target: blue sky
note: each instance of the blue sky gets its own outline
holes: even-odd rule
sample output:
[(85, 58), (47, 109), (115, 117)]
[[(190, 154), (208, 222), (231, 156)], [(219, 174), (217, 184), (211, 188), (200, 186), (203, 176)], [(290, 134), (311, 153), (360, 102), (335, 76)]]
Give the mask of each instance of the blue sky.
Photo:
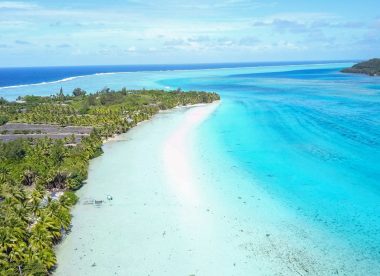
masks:
[(145, 0), (107, 1), (92, 0), (60, 1), (45, 0), (27, 1), (0, 1), (0, 67), (11, 66), (78, 65), (95, 64), (185, 63), (257, 61), (349, 59), (364, 59), (376, 56), (380, 58), (380, 0), (374, 0), (335, 0), (303, 0), (275, 1), (221, 0), (217, 1), (201, 0), (176, 1), (172, 0), (156, 1)]

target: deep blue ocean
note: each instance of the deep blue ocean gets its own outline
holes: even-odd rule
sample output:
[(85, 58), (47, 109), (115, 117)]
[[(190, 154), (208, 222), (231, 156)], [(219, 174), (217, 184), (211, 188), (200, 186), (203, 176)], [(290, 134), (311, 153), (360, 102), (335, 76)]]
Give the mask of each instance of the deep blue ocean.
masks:
[[(185, 65), (140, 66), (0, 69), (0, 87), (34, 83), (42, 84), (7, 88), (0, 88), (0, 96), (11, 99), (24, 94), (47, 95), (58, 92), (61, 86), (67, 93), (80, 86), (88, 91), (95, 91), (106, 86), (117, 89), (125, 86), (129, 88), (156, 87), (167, 89), (180, 87), (185, 90), (192, 89), (219, 92), (222, 98), (220, 106), (200, 130), (210, 152), (216, 153), (213, 162), (218, 163), (218, 152), (224, 152), (240, 168), (251, 174), (252, 178), (277, 201), (286, 206), (293, 213), (307, 221), (304, 228), (314, 227), (334, 238), (338, 242), (330, 249), (327, 239), (318, 246), (336, 254), (342, 275), (374, 275), (380, 270), (380, 77), (339, 73), (341, 69), (354, 64), (349, 62), (341, 63), (318, 62), (314, 63), (301, 63)], [(84, 76), (62, 81), (57, 80), (76, 76)], [(97, 73), (112, 73), (95, 75)], [(371, 270), (371, 274), (364, 273)]]
[[(216, 63), (194, 64), (173, 64), (141, 65), (110, 65), (88, 66), (72, 66), (50, 67), (28, 67), (0, 68), (0, 87), (13, 86), (29, 84), (36, 84), (44, 82), (51, 82), (74, 77), (95, 74), (121, 72), (157, 71), (164, 70), (187, 70), (206, 69), (229, 68), (252, 67), (272, 65), (306, 64), (312, 64), (316, 62), (305, 62), (295, 61), (293, 62), (258, 62), (236, 63)], [(331, 61), (320, 61), (326, 63), (333, 62)]]

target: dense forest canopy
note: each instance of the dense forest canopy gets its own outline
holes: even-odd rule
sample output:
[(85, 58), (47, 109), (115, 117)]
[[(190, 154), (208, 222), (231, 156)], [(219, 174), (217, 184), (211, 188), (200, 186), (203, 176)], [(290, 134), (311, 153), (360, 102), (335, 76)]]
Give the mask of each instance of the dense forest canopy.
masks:
[[(20, 98), (15, 102), (8, 102), (3, 99), (0, 100), (0, 138), (9, 137), (10, 141), (0, 143), (0, 275), (47, 275), (56, 265), (56, 258), (53, 248), (70, 229), (71, 218), (70, 208), (78, 200), (74, 191), (82, 186), (87, 176), (89, 160), (102, 153), (101, 147), (103, 139), (127, 131), (139, 122), (150, 118), (159, 111), (175, 107), (199, 103), (209, 103), (219, 99), (219, 95), (212, 93), (190, 91), (185, 93), (179, 90), (167, 92), (160, 90), (130, 90), (112, 91), (106, 88), (94, 94), (88, 94), (83, 90), (78, 88), (73, 91), (73, 95), (64, 95), (62, 90), (56, 95), (48, 97), (28, 96)], [(63, 130), (67, 132), (60, 137), (51, 133)], [(88, 131), (80, 136), (78, 131)], [(66, 134), (71, 131), (71, 136)]]

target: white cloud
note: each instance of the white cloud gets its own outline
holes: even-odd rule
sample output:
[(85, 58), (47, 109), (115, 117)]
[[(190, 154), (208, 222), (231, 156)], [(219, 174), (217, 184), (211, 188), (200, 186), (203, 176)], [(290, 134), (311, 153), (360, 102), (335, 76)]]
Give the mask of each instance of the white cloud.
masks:
[(277, 5), (277, 3), (275, 2), (269, 2), (246, 0), (229, 0), (209, 2), (203, 0), (201, 1), (193, 1), (189, 3), (183, 4), (175, 4), (177, 7), (187, 9), (211, 10), (220, 9), (243, 9), (241, 8), (248, 9), (255, 9), (267, 7), (273, 7)]
[(23, 2), (13, 1), (0, 1), (0, 9), (8, 9), (25, 10), (34, 9), (38, 7), (38, 5), (34, 3)]
[(313, 12), (313, 8), (298, 9), (303, 12), (287, 12), (287, 5), (278, 2), (276, 8), (269, 7), (277, 4), (256, 0), (222, 0), (218, 1), (202, 0), (179, 1), (175, 0), (136, 0), (116, 1), (108, 3), (95, 1), (81, 1), (80, 5), (73, 4), (75, 0), (49, 2), (38, 0), (0, 1), (0, 39), (1, 57), (13, 56), (16, 60), (20, 54), (38, 55), (41, 48), (48, 51), (58, 59), (63, 59), (61, 53), (63, 47), (68, 56), (96, 57), (101, 60), (107, 57), (149, 58), (154, 57), (159, 60), (176, 57), (183, 58), (204, 57), (206, 61), (209, 57), (224, 59), (230, 57), (267, 53), (261, 57), (276, 58), (271, 55), (284, 52), (291, 54), (307, 50), (311, 54), (328, 45), (356, 41), (365, 38), (369, 45), (374, 45), (378, 41), (380, 26), (380, 18), (373, 15), (371, 21), (365, 17), (340, 15), (340, 10), (326, 9), (326, 13)]

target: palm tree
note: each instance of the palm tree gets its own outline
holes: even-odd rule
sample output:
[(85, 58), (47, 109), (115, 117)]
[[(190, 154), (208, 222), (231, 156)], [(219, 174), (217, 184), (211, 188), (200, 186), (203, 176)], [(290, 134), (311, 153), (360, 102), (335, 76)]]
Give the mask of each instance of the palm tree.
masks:
[(21, 176), (21, 183), (25, 186), (32, 186), (35, 182), (36, 178), (36, 174), (30, 168), (25, 170), (24, 170)]
[[(44, 276), (48, 274), (48, 271), (46, 267), (39, 259), (35, 258), (31, 258), (30, 260), (27, 260), (23, 268), (22, 269), (22, 275), (33, 276)], [(29, 254), (32, 255), (32, 254), (33, 253)]]
[[(70, 124), (74, 125), (93, 126), (95, 130), (87, 137), (83, 138), (76, 148), (65, 147), (69, 139), (57, 141), (47, 138), (30, 141), (26, 140), (20, 143), (21, 152), (13, 154), (14, 158), (2, 153), (7, 151), (7, 145), (0, 142), (0, 274), (13, 275), (45, 275), (54, 267), (56, 260), (52, 246), (61, 239), (63, 233), (69, 229), (71, 220), (69, 209), (76, 202), (77, 198), (70, 190), (77, 189), (87, 176), (89, 160), (95, 157), (101, 153), (102, 138), (126, 131), (140, 122), (149, 118), (161, 109), (171, 108), (177, 105), (183, 105), (200, 102), (209, 102), (220, 97), (216, 94), (209, 94), (194, 92), (185, 93), (181, 91), (166, 92), (158, 90), (128, 91), (124, 90), (120, 92), (104, 91), (91, 96), (71, 98), (63, 95), (50, 97), (32, 97), (31, 102), (20, 106), (15, 106), (11, 104), (1, 111), (13, 121), (33, 123), (48, 123), (66, 125)], [(48, 197), (48, 189), (58, 189), (66, 191), (59, 200), (53, 200)], [(89, 105), (84, 112), (80, 110), (84, 102)], [(13, 152), (15, 147), (8, 146), (9, 152)]]

